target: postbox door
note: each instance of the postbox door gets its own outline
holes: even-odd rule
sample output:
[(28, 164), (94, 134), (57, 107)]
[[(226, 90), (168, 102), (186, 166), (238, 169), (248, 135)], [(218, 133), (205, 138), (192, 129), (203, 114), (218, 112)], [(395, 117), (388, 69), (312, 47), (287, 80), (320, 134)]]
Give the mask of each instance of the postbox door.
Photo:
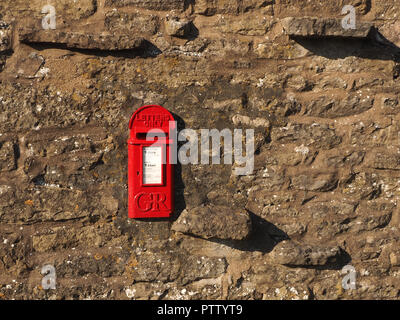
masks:
[[(134, 218), (144, 218), (169, 217), (173, 210), (174, 196), (172, 187), (174, 183), (173, 166), (169, 162), (169, 145), (159, 145), (145, 144), (143, 145), (133, 145), (129, 146), (129, 152), (132, 152), (128, 162), (129, 170), (129, 217)], [(162, 163), (162, 156), (165, 149), (166, 162)]]

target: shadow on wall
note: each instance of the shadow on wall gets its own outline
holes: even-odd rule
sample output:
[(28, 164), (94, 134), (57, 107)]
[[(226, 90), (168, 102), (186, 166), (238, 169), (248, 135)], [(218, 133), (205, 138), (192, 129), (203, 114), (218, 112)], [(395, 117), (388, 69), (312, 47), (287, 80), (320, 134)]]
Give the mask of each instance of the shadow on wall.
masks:
[(301, 267), (303, 269), (324, 270), (341, 270), (344, 266), (349, 264), (352, 260), (350, 255), (344, 250), (342, 249), (340, 254), (341, 255), (336, 258), (334, 262), (328, 262), (327, 264), (319, 266), (317, 265), (310, 266), (306, 265), (301, 266), (297, 265), (287, 265), (285, 266), (293, 268), (297, 268)]
[(276, 245), (280, 242), (284, 240), (290, 240), (289, 236), (285, 232), (266, 220), (249, 211), (248, 212), (251, 219), (252, 227), (252, 231), (249, 237), (245, 240), (236, 241), (230, 240), (211, 239), (209, 240), (218, 243), (223, 244), (238, 250), (251, 252), (258, 251), (265, 253), (271, 252)]
[(66, 44), (41, 42), (39, 43), (27, 43), (30, 47), (39, 52), (44, 50), (53, 49), (67, 50), (71, 52), (78, 53), (85, 55), (100, 57), (109, 57), (124, 58), (131, 59), (139, 57), (144, 58), (152, 58), (156, 57), (162, 53), (160, 49), (152, 43), (146, 40), (143, 40), (140, 46), (136, 48), (130, 49), (115, 50), (99, 49), (72, 48)]
[(184, 10), (187, 10), (189, 7), (190, 6), (194, 7), (195, 3), (195, 0), (184, 0)]
[[(249, 214), (251, 218), (253, 230), (249, 238), (245, 240), (239, 241), (226, 240), (210, 239), (212, 242), (225, 245), (238, 250), (250, 252), (259, 251), (266, 254), (270, 253), (274, 249), (276, 245), (285, 240), (290, 240), (290, 237), (282, 230), (273, 224), (249, 211)], [(341, 249), (340, 255), (334, 258), (332, 262), (328, 261), (325, 265), (292, 265), (288, 264), (285, 266), (292, 268), (299, 268), (319, 270), (340, 270), (351, 261), (351, 257), (345, 250)]]
[[(174, 183), (175, 191), (175, 209), (171, 217), (171, 223), (177, 219), (180, 215), (182, 211), (186, 208), (186, 203), (184, 197), (184, 193), (185, 185), (182, 178), (182, 166), (178, 160), (175, 166), (175, 179)], [(173, 117), (177, 123), (177, 131), (178, 133), (185, 128), (185, 123), (183, 119), (175, 113), (171, 112)], [(177, 149), (179, 150), (182, 145), (186, 143), (186, 141), (182, 142), (177, 141)]]
[(319, 38), (315, 39), (292, 36), (291, 38), (306, 49), (315, 54), (330, 59), (342, 59), (351, 56), (367, 59), (380, 60), (391, 60), (396, 62), (400, 62), (400, 48), (388, 40), (375, 28), (372, 28), (367, 39), (347, 38)]
[(191, 22), (189, 26), (190, 27), (190, 31), (188, 32), (188, 36), (186, 38), (190, 41), (192, 41), (196, 39), (199, 35), (199, 31), (195, 25)]

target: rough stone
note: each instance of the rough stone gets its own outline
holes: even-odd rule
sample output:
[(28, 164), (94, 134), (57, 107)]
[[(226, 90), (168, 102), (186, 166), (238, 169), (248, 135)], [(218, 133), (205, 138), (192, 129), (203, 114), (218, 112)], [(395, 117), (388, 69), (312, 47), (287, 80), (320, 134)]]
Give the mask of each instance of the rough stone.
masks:
[[(55, 21), (62, 22), (66, 21), (68, 25), (71, 20), (74, 21), (87, 18), (91, 16), (96, 13), (97, 9), (97, 0), (81, 0), (77, 1), (71, 0), (60, 0), (50, 4), (55, 7), (57, 20)], [(44, 5), (48, 4), (41, 0), (34, 0), (25, 3), (28, 5), (30, 10), (34, 16), (40, 16), (40, 20), (46, 15), (40, 13)]]
[(227, 263), (225, 258), (214, 257), (196, 256), (189, 256), (185, 261), (185, 269), (189, 269), (189, 272), (184, 272), (182, 282), (185, 283), (196, 281), (203, 279), (209, 279), (218, 278), (226, 272), (227, 267)]
[(252, 185), (252, 190), (259, 190), (264, 188), (270, 191), (277, 191), (281, 190), (287, 180), (281, 167), (277, 166), (270, 166), (256, 172), (255, 179)]
[(367, 163), (370, 167), (378, 169), (399, 170), (400, 168), (400, 158), (399, 156), (392, 153), (386, 152), (380, 152), (378, 151), (373, 154), (371, 158), (366, 160)]
[(311, 202), (306, 204), (305, 210), (309, 211), (314, 219), (322, 218), (324, 220), (331, 216), (335, 217), (340, 216), (347, 218), (350, 216), (354, 215), (357, 203), (333, 200), (325, 202)]
[(144, 0), (146, 1), (138, 0), (106, 0), (105, 5), (109, 7), (118, 7), (133, 6), (153, 10), (159, 10), (163, 11), (172, 10), (184, 10), (185, 0)]
[(397, 146), (399, 142), (397, 133), (400, 127), (400, 123), (396, 120), (394, 120), (389, 122), (376, 120), (378, 121), (358, 121), (352, 125), (350, 129), (351, 133), (351, 145), (359, 145), (372, 147), (376, 147), (380, 146), (384, 147), (389, 144)]
[(308, 172), (307, 172), (307, 174), (299, 174), (291, 179), (291, 184), (294, 189), (312, 191), (319, 191), (323, 192), (329, 191), (336, 188), (338, 180), (335, 174), (333, 173)]
[(333, 200), (325, 202), (324, 201), (318, 202), (312, 201), (306, 204), (302, 210), (302, 216), (304, 212), (313, 222), (308, 227), (308, 233), (312, 234), (322, 241), (336, 237), (350, 230), (355, 220), (357, 215), (355, 211), (357, 204), (356, 202), (351, 202), (347, 199), (343, 201)]
[(61, 31), (35, 30), (36, 31), (20, 29), (19, 32), (20, 41), (27, 43), (51, 43), (59, 45), (63, 45), (67, 48), (76, 49), (109, 50), (132, 50), (142, 48), (145, 46), (145, 41), (142, 37), (129, 35), (111, 35), (79, 33)]
[(390, 257), (390, 261), (391, 265), (395, 267), (399, 267), (400, 265), (400, 253), (398, 252), (391, 252), (389, 256)]
[(105, 25), (108, 31), (113, 33), (136, 34), (147, 35), (151, 36), (156, 34), (160, 28), (160, 20), (157, 15), (145, 16), (141, 14), (137, 13), (129, 13), (121, 12), (116, 10), (112, 10), (105, 14)]
[(288, 17), (281, 21), (286, 32), (289, 36), (300, 37), (310, 37), (314, 38), (335, 37), (365, 38), (366, 38), (374, 25), (368, 22), (359, 22), (355, 29), (344, 29), (341, 24), (341, 19), (318, 18), (306, 17), (302, 18), (292, 17)]
[(323, 266), (331, 264), (337, 263), (340, 258), (342, 254), (342, 250), (338, 247), (325, 247), (305, 245), (300, 245), (293, 242), (289, 240), (280, 242), (273, 250), (270, 255), (274, 262), (285, 265), (294, 266)]
[(54, 7), (56, 16), (56, 26), (58, 27), (68, 25), (72, 27), (75, 23), (93, 16), (97, 11), (97, 0), (60, 0), (52, 2), (49, 2), (41, 0), (30, 0), (32, 1), (17, 0), (13, 1), (3, 0), (0, 8), (2, 13), (1, 15), (5, 21), (9, 22), (16, 19), (22, 19), (25, 24), (30, 20), (36, 20), (40, 25), (42, 20), (49, 12), (42, 13), (42, 10), (46, 5), (50, 5)]
[(351, 224), (351, 228), (356, 232), (373, 230), (383, 228), (388, 225), (392, 219), (393, 211), (395, 207), (394, 203), (386, 201), (378, 200), (368, 200), (370, 201), (362, 202), (357, 208), (356, 213), (358, 217)]
[(15, 190), (13, 186), (7, 184), (3, 184), (1, 185), (0, 186), (0, 199), (1, 199), (0, 203), (0, 207), (2, 210), (0, 211), (0, 215), (3, 217), (5, 209), (4, 208), (13, 206), (15, 202)]
[(16, 160), (17, 162), (16, 153), (16, 146), (13, 141), (5, 141), (1, 142), (0, 140), (0, 172), (5, 171), (10, 171), (16, 169)]
[(363, 151), (341, 150), (338, 150), (340, 155), (330, 155), (328, 156), (324, 159), (327, 166), (330, 167), (339, 168), (347, 166), (355, 166), (360, 164), (364, 159), (366, 153)]
[(215, 25), (215, 28), (223, 33), (230, 34), (235, 34), (253, 36), (260, 36), (265, 35), (268, 31), (272, 29), (276, 22), (272, 19), (268, 17), (259, 18), (255, 19), (253, 13), (247, 13), (237, 17), (228, 15), (220, 16)]
[(244, 1), (230, 0), (219, 1), (215, 0), (200, 0), (195, 2), (195, 12), (199, 14), (210, 16), (217, 14), (236, 14), (246, 12), (250, 10), (269, 6), (274, 2), (268, 0), (261, 3), (257, 1), (251, 0), (242, 0)]
[(141, 254), (137, 257), (132, 255), (127, 264), (126, 272), (136, 281), (174, 281), (179, 275), (181, 264), (179, 257), (170, 254), (156, 253), (146, 252)]
[(364, 15), (370, 11), (371, 7), (371, 0), (334, 0), (327, 2), (311, 1), (306, 3), (301, 0), (276, 0), (274, 8), (275, 14), (280, 17), (297, 16), (301, 10), (301, 17), (308, 16), (317, 16), (322, 18), (329, 17), (337, 17), (340, 13), (342, 9), (345, 5), (351, 5), (357, 9), (357, 13)]
[(220, 206), (206, 206), (202, 207), (198, 207), (191, 210), (185, 210), (173, 225), (171, 230), (194, 235), (207, 239), (213, 238), (222, 239), (243, 240), (249, 236), (251, 229), (251, 222), (247, 212), (240, 210), (232, 210), (232, 208)]
[[(295, 195), (291, 193), (283, 192), (278, 193), (272, 192), (267, 188), (258, 188), (256, 185), (249, 190), (248, 201), (246, 209), (260, 216), (263, 213), (270, 213), (270, 208), (279, 208), (282, 213), (283, 210), (283, 215), (289, 216), (290, 215), (287, 209), (294, 205)], [(296, 216), (297, 212), (293, 215)]]
[(295, 143), (309, 147), (309, 146), (317, 148), (326, 149), (330, 149), (337, 145), (341, 143), (342, 138), (336, 134), (335, 130), (326, 125), (320, 124), (315, 123), (310, 125), (293, 123), (289, 123), (283, 127), (273, 127), (271, 133), (272, 141), (276, 141), (280, 143)]
[(95, 274), (101, 277), (121, 276), (124, 272), (126, 259), (123, 254), (119, 253), (105, 256), (99, 253), (94, 253), (89, 256), (85, 255), (75, 254), (74, 256), (70, 256), (62, 261), (54, 263), (57, 271), (57, 277), (71, 278), (87, 276), (91, 274)]
[(236, 126), (245, 125), (252, 127), (260, 127), (269, 128), (270, 126), (270, 122), (266, 119), (261, 118), (251, 119), (250, 117), (238, 114), (232, 117), (232, 120), (233, 124), (238, 125)]
[(106, 246), (112, 246), (115, 242), (119, 242), (120, 245), (126, 245), (127, 237), (122, 235), (120, 231), (111, 224), (99, 223), (99, 224), (78, 229), (76, 228), (70, 228), (56, 227), (49, 230), (44, 233), (34, 235), (32, 239), (32, 246), (34, 250), (41, 253), (64, 249), (81, 248), (84, 250), (89, 247), (96, 248), (100, 248)]
[(375, 175), (363, 172), (355, 175), (351, 175), (348, 179), (344, 181), (343, 186), (342, 192), (346, 195), (351, 196), (355, 199), (372, 199), (376, 197), (380, 192), (380, 186)]
[(273, 57), (278, 57), (278, 59), (286, 59), (290, 60), (302, 58), (309, 56), (310, 52), (304, 47), (296, 43), (292, 43), (285, 45), (278, 43), (265, 42), (261, 42), (256, 46), (254, 48), (254, 52), (259, 58), (270, 59), (275, 58)]
[(324, 96), (316, 99), (306, 106), (306, 114), (311, 116), (333, 118), (349, 116), (362, 113), (372, 108), (373, 107), (374, 99), (369, 96), (365, 97), (354, 95), (349, 95), (345, 98), (337, 97), (332, 98), (328, 96)]
[(6, 23), (2, 21), (0, 21), (0, 53), (10, 50), (12, 45), (11, 40), (12, 31), (11, 26)]
[[(276, 223), (276, 227), (283, 231), (285, 235), (292, 239), (296, 237), (302, 236), (302, 235), (306, 233), (307, 229), (307, 225), (303, 223), (296, 222), (292, 223), (288, 222), (283, 222), (279, 223)], [(275, 232), (275, 237), (284, 236), (279, 232)], [(269, 234), (274, 237), (274, 230), (270, 230)]]
[(192, 30), (192, 26), (193, 26), (192, 22), (190, 20), (182, 19), (176, 16), (167, 16), (165, 22), (165, 29), (167, 34), (171, 36), (179, 37), (184, 38), (189, 36)]

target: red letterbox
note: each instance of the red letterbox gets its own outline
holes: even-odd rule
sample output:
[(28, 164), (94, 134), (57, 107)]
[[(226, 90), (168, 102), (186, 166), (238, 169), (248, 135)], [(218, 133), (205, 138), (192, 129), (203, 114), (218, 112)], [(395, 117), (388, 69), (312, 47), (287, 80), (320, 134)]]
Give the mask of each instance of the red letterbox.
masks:
[(130, 136), (128, 143), (128, 210), (130, 218), (146, 218), (169, 217), (174, 209), (174, 166), (170, 160), (170, 149), (174, 144), (174, 138), (172, 133), (176, 129), (173, 116), (163, 107), (156, 105), (148, 105), (140, 108), (133, 114), (129, 122)]

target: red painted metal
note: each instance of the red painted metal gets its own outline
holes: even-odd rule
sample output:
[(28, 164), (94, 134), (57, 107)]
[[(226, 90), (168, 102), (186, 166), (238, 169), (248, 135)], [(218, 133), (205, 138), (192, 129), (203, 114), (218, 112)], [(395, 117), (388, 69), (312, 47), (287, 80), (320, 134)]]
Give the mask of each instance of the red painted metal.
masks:
[[(164, 108), (158, 105), (147, 105), (138, 109), (132, 116), (129, 123), (130, 135), (128, 142), (128, 214), (130, 218), (158, 218), (169, 217), (174, 209), (174, 166), (170, 160), (170, 149), (174, 142), (174, 137), (170, 136), (170, 129), (175, 130), (175, 124), (174, 119), (170, 112)], [(156, 130), (160, 131), (155, 133)]]

